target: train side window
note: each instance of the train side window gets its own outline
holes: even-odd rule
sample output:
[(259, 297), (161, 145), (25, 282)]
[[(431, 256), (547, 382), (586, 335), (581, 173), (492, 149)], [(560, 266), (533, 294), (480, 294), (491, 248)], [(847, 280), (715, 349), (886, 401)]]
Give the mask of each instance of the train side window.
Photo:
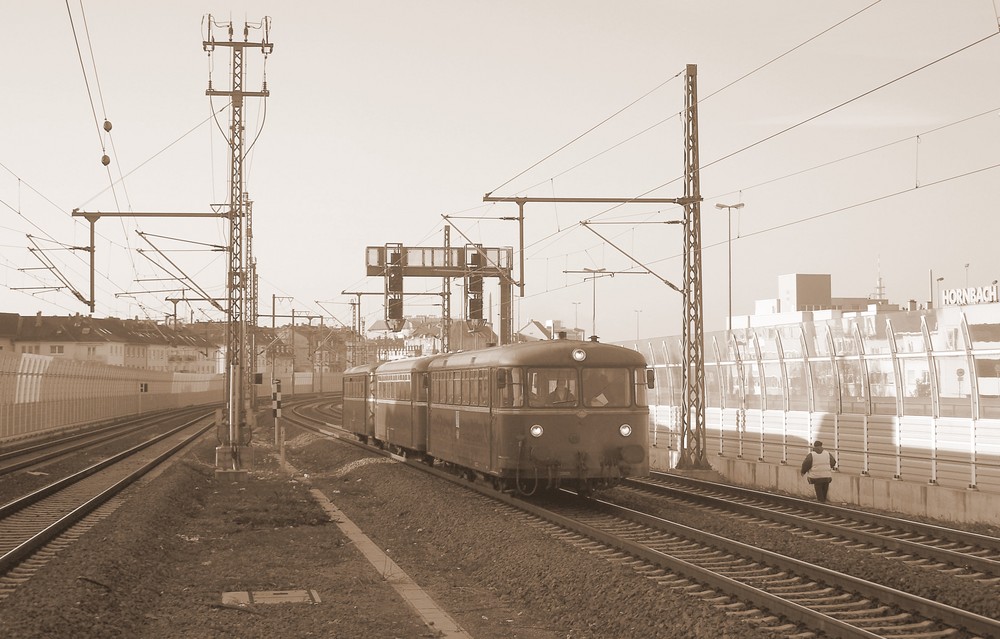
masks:
[(510, 405), (519, 408), (525, 406), (524, 377), (523, 370), (519, 368), (513, 368), (509, 370), (508, 386), (510, 390)]
[(527, 376), (527, 405), (533, 407), (544, 406), (548, 394), (547, 379), (539, 370), (529, 370)]
[(475, 384), (473, 378), (475, 371), (462, 371), (462, 395), (463, 399), (462, 404), (468, 406), (478, 404), (478, 398), (477, 396), (478, 388)]
[(497, 393), (497, 405), (503, 407), (509, 407), (520, 406), (521, 395), (520, 374), (519, 369), (504, 369), (502, 368), (495, 371), (495, 377)]
[(480, 369), (478, 372), (478, 380), (480, 396), (479, 406), (490, 406), (490, 392), (489, 381), (490, 377), (488, 369)]
[(415, 379), (415, 391), (414, 395), (417, 401), (422, 403), (427, 401), (428, 375), (425, 371), (421, 373), (418, 373)]

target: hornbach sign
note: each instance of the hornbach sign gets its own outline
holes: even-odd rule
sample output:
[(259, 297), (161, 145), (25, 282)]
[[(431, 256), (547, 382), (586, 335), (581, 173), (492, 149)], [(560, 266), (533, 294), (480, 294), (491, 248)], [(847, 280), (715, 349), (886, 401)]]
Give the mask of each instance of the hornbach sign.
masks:
[(942, 290), (942, 306), (966, 305), (992, 303), (1000, 302), (1000, 289), (998, 289), (998, 284), (994, 283), (989, 286), (981, 287), (973, 287), (950, 289)]

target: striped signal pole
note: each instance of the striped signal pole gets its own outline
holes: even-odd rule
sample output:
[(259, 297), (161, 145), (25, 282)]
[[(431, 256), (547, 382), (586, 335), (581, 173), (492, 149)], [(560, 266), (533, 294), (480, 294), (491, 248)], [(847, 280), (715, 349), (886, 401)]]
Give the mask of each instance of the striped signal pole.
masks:
[(274, 422), (274, 429), (275, 445), (277, 448), (280, 444), (279, 439), (279, 419), (281, 416), (281, 382), (278, 378), (272, 381), (272, 414)]

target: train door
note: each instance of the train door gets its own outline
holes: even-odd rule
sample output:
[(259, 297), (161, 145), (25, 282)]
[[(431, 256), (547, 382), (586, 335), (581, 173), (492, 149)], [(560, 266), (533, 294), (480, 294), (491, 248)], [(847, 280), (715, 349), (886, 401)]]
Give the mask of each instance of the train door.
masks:
[(372, 373), (368, 375), (367, 383), (366, 404), (365, 428), (368, 435), (374, 435), (375, 431), (375, 411), (376, 407), (375, 394), (375, 375)]
[(427, 451), (427, 437), (429, 418), (429, 372), (419, 372), (413, 375), (411, 390), (411, 428), (409, 445), (412, 450)]
[(512, 418), (511, 410), (517, 403), (515, 396), (520, 394), (520, 369), (496, 368), (490, 370), (489, 376), (491, 389), (490, 414), (490, 470), (497, 473), (502, 472), (503, 468), (510, 464), (504, 460), (509, 460), (516, 451), (512, 443), (516, 438), (512, 426), (516, 420)]
[(493, 470), (495, 466), (496, 454), (496, 435), (497, 429), (495, 408), (497, 396), (497, 386), (495, 382), (497, 369), (490, 368), (479, 371), (479, 382), (482, 403), (486, 403), (487, 411), (487, 427), (486, 440), (489, 448), (486, 466), (488, 470)]

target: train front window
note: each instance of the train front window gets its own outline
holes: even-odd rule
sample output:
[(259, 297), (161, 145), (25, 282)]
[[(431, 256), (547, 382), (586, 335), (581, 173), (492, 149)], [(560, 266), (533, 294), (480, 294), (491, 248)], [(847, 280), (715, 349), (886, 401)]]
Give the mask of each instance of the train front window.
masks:
[(583, 393), (584, 407), (626, 407), (630, 405), (630, 398), (631, 392), (630, 385), (631, 371), (626, 368), (584, 368), (583, 373)]
[(553, 407), (562, 408), (577, 406), (579, 396), (576, 370), (572, 368), (543, 368), (543, 369), (528, 369), (528, 405), (532, 407)]

